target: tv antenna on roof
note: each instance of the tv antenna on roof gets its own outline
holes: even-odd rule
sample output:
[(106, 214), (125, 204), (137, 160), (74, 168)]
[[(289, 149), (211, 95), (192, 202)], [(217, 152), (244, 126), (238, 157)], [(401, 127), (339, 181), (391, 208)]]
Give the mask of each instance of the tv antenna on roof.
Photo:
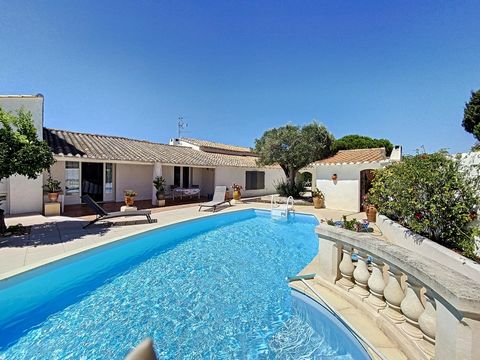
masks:
[(186, 129), (188, 127), (188, 123), (184, 122), (182, 116), (179, 116), (178, 118), (177, 127), (178, 137), (180, 140), (182, 132), (186, 132), (182, 130)]

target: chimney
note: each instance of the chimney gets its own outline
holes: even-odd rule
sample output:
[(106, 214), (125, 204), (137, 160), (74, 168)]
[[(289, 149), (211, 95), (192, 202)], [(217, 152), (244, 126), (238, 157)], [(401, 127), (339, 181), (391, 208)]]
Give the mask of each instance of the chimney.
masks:
[(390, 160), (395, 161), (401, 161), (402, 159), (402, 146), (398, 145), (395, 145), (392, 151), (390, 156)]

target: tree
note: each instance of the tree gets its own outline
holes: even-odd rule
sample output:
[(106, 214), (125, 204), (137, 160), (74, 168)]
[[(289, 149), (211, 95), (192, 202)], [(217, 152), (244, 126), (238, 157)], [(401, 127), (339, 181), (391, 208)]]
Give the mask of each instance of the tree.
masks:
[(393, 144), (389, 140), (385, 139), (377, 139), (366, 136), (356, 135), (348, 135), (336, 140), (334, 144), (334, 151), (356, 149), (376, 148), (385, 147), (387, 156), (389, 156), (393, 149)]
[(299, 170), (314, 161), (323, 159), (331, 155), (331, 151), (334, 138), (323, 125), (314, 122), (304, 126), (287, 125), (279, 128), (276, 128), (265, 131), (261, 138), (255, 140), (255, 150), (259, 157), (257, 161), (258, 165), (271, 165), (278, 164), (283, 170), (287, 178), (288, 186), (295, 186), (295, 179)]
[(459, 159), (453, 158), (442, 152), (431, 154), (422, 154), (414, 156), (407, 156), (400, 162), (396, 162), (382, 169), (376, 170), (373, 185), (369, 192), (369, 201), (375, 205), (379, 212), (413, 231), (445, 246), (462, 250), (466, 256), (475, 257), (475, 237), (478, 231), (472, 226), (472, 222), (477, 216), (476, 208), (479, 201), (478, 192), (478, 177), (471, 172), (467, 173)]
[(473, 134), (476, 139), (480, 141), (480, 88), (479, 90), (471, 92), (471, 96), (469, 102), (465, 104), (463, 122), (462, 120), (462, 125), (466, 131)]
[[(37, 178), (42, 172), (50, 167), (54, 162), (52, 153), (47, 143), (37, 137), (36, 129), (32, 120), (31, 113), (27, 112), (22, 109), (18, 111), (16, 115), (3, 111), (0, 107), (0, 179), (7, 178), (13, 175), (22, 175), (32, 179)], [(6, 227), (3, 219), (4, 211), (0, 209), (0, 232), (4, 232)]]

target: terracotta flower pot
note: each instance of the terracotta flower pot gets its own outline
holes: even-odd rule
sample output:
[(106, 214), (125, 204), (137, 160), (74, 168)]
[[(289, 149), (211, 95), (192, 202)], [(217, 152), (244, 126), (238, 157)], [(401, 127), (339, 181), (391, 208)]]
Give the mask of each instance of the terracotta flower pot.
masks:
[(57, 202), (59, 193), (58, 192), (54, 192), (52, 193), (48, 193), (48, 198), (50, 202)]
[(233, 194), (233, 199), (236, 200), (240, 200), (241, 198), (241, 192), (239, 191), (234, 191)]
[(133, 206), (134, 202), (134, 197), (128, 196), (124, 196), (125, 204), (128, 206)]
[(369, 222), (376, 222), (377, 209), (373, 205), (369, 205), (367, 208), (366, 215), (367, 213), (367, 218)]
[(313, 197), (313, 202), (314, 208), (319, 209), (324, 207), (324, 199), (321, 197)]

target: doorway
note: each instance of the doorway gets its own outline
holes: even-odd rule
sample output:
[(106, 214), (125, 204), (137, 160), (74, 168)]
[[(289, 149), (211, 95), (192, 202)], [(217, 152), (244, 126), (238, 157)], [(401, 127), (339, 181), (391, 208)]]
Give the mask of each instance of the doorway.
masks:
[(360, 172), (360, 207), (361, 211), (366, 211), (363, 207), (364, 197), (368, 193), (372, 186), (372, 181), (374, 177), (374, 170), (370, 169), (365, 169)]
[(82, 167), (81, 171), (82, 177), (82, 195), (89, 195), (93, 200), (98, 201), (103, 201), (103, 163), (90, 163), (82, 162)]

